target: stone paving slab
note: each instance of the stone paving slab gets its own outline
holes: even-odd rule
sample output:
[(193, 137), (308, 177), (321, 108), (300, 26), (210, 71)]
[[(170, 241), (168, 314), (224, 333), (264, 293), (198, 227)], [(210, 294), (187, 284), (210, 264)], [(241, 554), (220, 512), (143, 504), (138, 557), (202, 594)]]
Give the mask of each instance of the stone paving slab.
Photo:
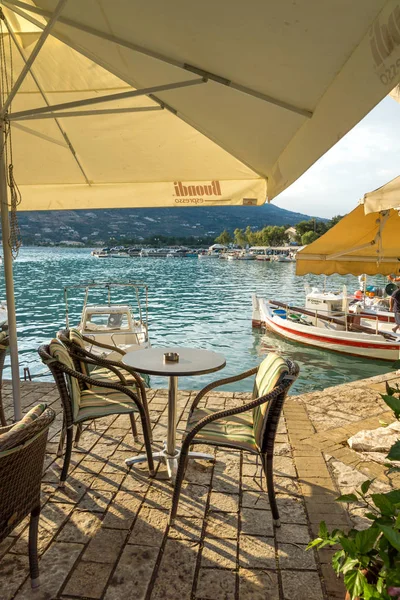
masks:
[[(337, 495), (365, 478), (366, 470), (376, 471), (376, 464), (366, 462), (345, 446), (345, 440), (363, 425), (378, 426), (387, 408), (380, 398), (386, 380), (396, 381), (395, 374), (287, 399), (276, 440), (275, 485), (282, 526), (274, 529), (264, 479), (260, 479), (260, 467), (253, 456), (239, 452), (215, 451), (216, 463), (190, 462), (176, 521), (172, 529), (167, 526), (173, 488), (165, 478), (165, 469), (160, 467), (155, 479), (148, 478), (145, 464), (128, 470), (123, 459), (143, 450), (143, 440), (135, 444), (131, 435), (129, 419), (125, 416), (102, 419), (84, 429), (79, 446), (74, 449), (68, 482), (64, 489), (56, 487), (62, 463), (56, 456), (58, 437), (62, 421), (61, 407), (55, 387), (52, 383), (22, 383), (23, 412), (40, 400), (49, 403), (57, 412), (57, 418), (50, 431), (43, 480), (43, 504), (39, 536), (41, 587), (33, 594), (30, 588), (27, 555), (27, 520), (0, 544), (0, 600), (92, 599), (97, 600), (155, 599), (222, 600), (326, 600), (344, 597), (343, 587), (330, 568), (331, 551), (305, 552), (306, 545), (316, 532), (322, 518), (331, 526), (346, 527), (363, 522), (363, 517), (355, 511), (348, 513), (333, 500)], [(155, 445), (165, 437), (167, 390), (149, 390), (149, 397)], [(219, 407), (240, 405), (250, 397), (243, 393), (214, 392), (202, 400), (202, 405)], [(183, 432), (193, 392), (180, 392), (178, 431)], [(7, 418), (12, 417), (11, 386), (5, 381), (3, 395)], [(383, 489), (392, 483), (379, 473), (376, 485)]]

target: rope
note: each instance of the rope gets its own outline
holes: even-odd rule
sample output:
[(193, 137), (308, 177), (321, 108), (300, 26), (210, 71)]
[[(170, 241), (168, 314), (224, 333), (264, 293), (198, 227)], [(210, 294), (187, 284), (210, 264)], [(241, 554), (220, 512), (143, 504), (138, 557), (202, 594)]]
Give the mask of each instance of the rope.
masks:
[[(10, 196), (10, 237), (8, 241), (14, 260), (18, 255), (21, 245), (21, 234), (17, 214), (17, 208), (21, 202), (21, 194), (15, 179), (14, 174), (12, 138), (11, 125), (5, 114), (4, 121), (4, 139), (0, 154), (0, 161), (4, 157), (6, 168), (6, 178)], [(7, 30), (4, 30), (3, 25), (5, 18), (2, 8), (0, 6), (0, 69), (1, 73), (0, 78), (0, 95), (1, 105), (3, 105), (10, 92), (13, 87), (14, 81), (12, 40)], [(6, 33), (8, 38), (8, 48), (5, 40)], [(7, 55), (8, 53), (9, 67), (7, 61)]]

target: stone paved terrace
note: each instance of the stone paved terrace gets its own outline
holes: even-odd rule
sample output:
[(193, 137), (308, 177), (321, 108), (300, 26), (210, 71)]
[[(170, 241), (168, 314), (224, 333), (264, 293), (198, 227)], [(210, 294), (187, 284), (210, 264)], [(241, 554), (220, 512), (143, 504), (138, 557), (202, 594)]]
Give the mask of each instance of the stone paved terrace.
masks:
[[(373, 474), (376, 489), (386, 489), (395, 482), (386, 479), (383, 467), (347, 448), (346, 439), (359, 429), (379, 427), (379, 420), (394, 420), (378, 394), (384, 390), (384, 380), (400, 381), (400, 377), (393, 373), (309, 394), (288, 398), (276, 442), (275, 483), (281, 515), (282, 527), (274, 530), (264, 483), (260, 481), (260, 468), (247, 453), (216, 451), (216, 463), (190, 462), (175, 527), (168, 529), (167, 519), (172, 489), (161, 466), (155, 479), (148, 479), (146, 467), (126, 469), (124, 459), (142, 450), (141, 444), (134, 444), (127, 416), (103, 418), (84, 430), (79, 447), (74, 450), (69, 478), (65, 489), (57, 489), (61, 461), (55, 456), (62, 417), (60, 402), (54, 385), (49, 383), (22, 383), (24, 411), (39, 401), (45, 401), (57, 411), (57, 418), (50, 430), (42, 489), (42, 512), (39, 538), (41, 587), (33, 593), (28, 579), (27, 522), (22, 523), (0, 546), (0, 600), (96, 599), (101, 600), (187, 600), (343, 600), (343, 585), (334, 576), (330, 566), (331, 550), (305, 552), (305, 546), (317, 531), (320, 520), (324, 519), (330, 528), (362, 524), (362, 516), (355, 510), (350, 514), (333, 501), (339, 492), (346, 492)], [(149, 395), (155, 446), (160, 445), (166, 434), (166, 390), (150, 390)], [(221, 407), (245, 401), (246, 393), (211, 393), (205, 400), (208, 406)], [(179, 428), (183, 427), (193, 392), (180, 392), (179, 397), (180, 417)], [(7, 415), (11, 417), (11, 385), (6, 382), (3, 389)]]

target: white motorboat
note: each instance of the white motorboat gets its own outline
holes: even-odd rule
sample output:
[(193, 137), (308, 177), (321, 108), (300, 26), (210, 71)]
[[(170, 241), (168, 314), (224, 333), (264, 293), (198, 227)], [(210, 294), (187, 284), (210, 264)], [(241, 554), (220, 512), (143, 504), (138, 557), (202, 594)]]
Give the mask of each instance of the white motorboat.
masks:
[(0, 329), (3, 330), (7, 328), (8, 324), (8, 315), (7, 306), (5, 301), (1, 301), (0, 304)]
[(227, 251), (227, 247), (221, 244), (212, 244), (214, 245), (210, 246), (208, 250), (198, 254), (198, 258), (201, 259), (219, 259), (222, 254)]
[(319, 308), (310, 308), (311, 302), (304, 309), (253, 296), (253, 313), (252, 322), (254, 327), (262, 327), (286, 338), (292, 341), (333, 351), (356, 356), (389, 361), (393, 362), (400, 359), (400, 336), (390, 332), (369, 328), (362, 326), (358, 315), (350, 315), (342, 310), (342, 299), (339, 295), (331, 294), (330, 299), (326, 293), (323, 303), (319, 303)]
[[(77, 292), (84, 292), (84, 300), (80, 322), (75, 327), (85, 336), (98, 342), (119, 348), (127, 352), (150, 347), (148, 332), (148, 288), (145, 284), (138, 282), (119, 283), (106, 282), (71, 285), (64, 288), (64, 294), (66, 306), (66, 323), (67, 329), (71, 326), (69, 322), (69, 304), (72, 294), (75, 301)], [(132, 304), (125, 301), (119, 302), (111, 299), (111, 291), (120, 292), (125, 288), (130, 291), (134, 297), (136, 306), (134, 311)], [(87, 349), (92, 352), (101, 354), (110, 357), (113, 350), (103, 350), (95, 346), (88, 344)], [(107, 294), (104, 302), (89, 303), (89, 295), (99, 297), (99, 292)], [(121, 354), (115, 353), (114, 359), (119, 359)]]
[[(376, 329), (377, 327), (385, 330), (393, 327), (395, 323), (394, 313), (390, 311), (390, 297), (377, 296), (372, 298), (366, 297), (359, 292), (360, 296), (347, 294), (346, 287), (342, 292), (336, 293), (321, 291), (317, 288), (312, 288), (308, 285), (305, 286), (306, 294), (306, 307), (311, 308), (321, 308), (320, 303), (327, 299), (332, 299), (334, 296), (340, 304), (341, 303), (342, 310), (347, 311), (351, 314), (358, 315), (361, 319), (361, 324)], [(384, 290), (379, 290), (380, 294), (384, 294)]]
[(233, 253), (229, 253), (227, 257), (228, 261), (236, 260), (243, 261), (254, 260), (256, 259), (256, 255), (252, 253), (251, 253), (244, 250)]

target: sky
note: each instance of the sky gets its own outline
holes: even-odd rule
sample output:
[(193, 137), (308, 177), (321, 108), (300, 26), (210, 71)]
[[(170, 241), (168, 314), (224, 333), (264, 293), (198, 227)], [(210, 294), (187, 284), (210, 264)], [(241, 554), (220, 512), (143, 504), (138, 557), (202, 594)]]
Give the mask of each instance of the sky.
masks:
[(369, 114), (322, 157), (301, 177), (273, 201), (274, 205), (294, 211), (328, 218), (338, 214), (345, 214), (354, 208), (365, 193), (375, 190), (400, 174), (400, 104), (391, 98), (387, 97), (374, 108)]

